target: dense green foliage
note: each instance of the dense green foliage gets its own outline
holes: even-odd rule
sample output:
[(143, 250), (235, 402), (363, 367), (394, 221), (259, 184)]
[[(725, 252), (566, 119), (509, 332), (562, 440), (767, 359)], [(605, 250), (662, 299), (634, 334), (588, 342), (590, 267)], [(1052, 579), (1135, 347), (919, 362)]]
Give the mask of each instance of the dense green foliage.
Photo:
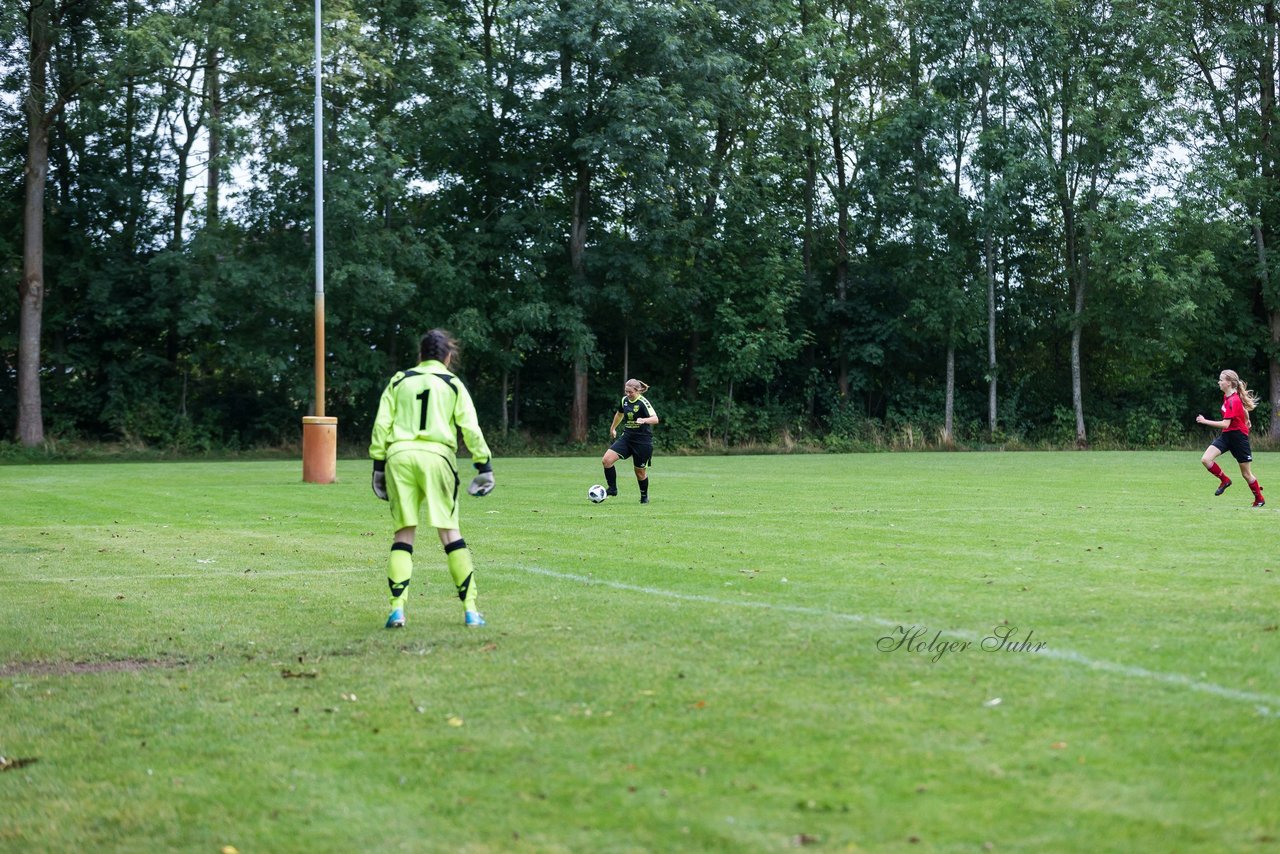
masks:
[[(1217, 499), (1193, 452), (666, 457), (653, 472), (652, 505), (638, 505), (632, 478), (602, 506), (587, 503), (596, 457), (505, 460), (489, 498), (464, 501), (462, 528), (475, 555), (484, 630), (467, 630), (438, 546), (420, 536), (406, 629), (385, 631), (388, 510), (370, 494), (366, 465), (343, 460), (336, 485), (302, 484), (297, 462), (0, 466), (0, 518), (0, 756), (36, 762), (0, 771), (0, 851), (262, 851), (669, 852), (856, 851), (875, 852), (1267, 852), (1280, 834), (1280, 643), (1275, 606), (1280, 578), (1268, 556), (1277, 510), (1252, 510), (1243, 485)], [(976, 646), (1003, 623), (1042, 652)], [(894, 647), (898, 626), (927, 628), (913, 649)], [(1280, 469), (1269, 453), (1256, 464), (1264, 483)]]
[[(1276, 368), (1280, 302), (1269, 246), (1280, 219), (1267, 84), (1276, 25), (1243, 3), (1216, 11), (1175, 0), (1144, 6), (1124, 0), (857, 3), (802, 0), (556, 0), (389, 0), (364, 4), (324, 2), (327, 406), (348, 443), (366, 436), (382, 383), (412, 360), (417, 335), (434, 324), (454, 329), (466, 346), (463, 367), (488, 430), (516, 441), (565, 439), (577, 364), (587, 367), (593, 426), (603, 423), (626, 375), (643, 378), (683, 444), (812, 437), (838, 447), (905, 425), (933, 444), (949, 424), (958, 441), (1072, 442), (1084, 438), (1154, 445), (1187, 437), (1195, 413), (1216, 407), (1215, 372), (1232, 366), (1266, 396)], [(52, 438), (114, 439), (185, 448), (241, 448), (294, 440), (314, 392), (311, 5), (262, 0), (119, 0), (89, 4), (43, 0), (54, 5), (49, 92), (49, 183), (45, 201), (43, 414)], [(22, 278), (26, 2), (6, 5), (0, 34), (0, 162), (0, 277)], [(0, 299), (0, 436), (15, 434), (18, 304)]]

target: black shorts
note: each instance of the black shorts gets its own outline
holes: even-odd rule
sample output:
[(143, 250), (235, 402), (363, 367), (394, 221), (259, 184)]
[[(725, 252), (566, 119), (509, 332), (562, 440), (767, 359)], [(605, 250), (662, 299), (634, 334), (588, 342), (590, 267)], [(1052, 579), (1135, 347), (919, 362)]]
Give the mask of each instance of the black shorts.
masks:
[(1229, 451), (1238, 463), (1248, 463), (1252, 461), (1251, 448), (1248, 436), (1240, 430), (1224, 431), (1210, 445), (1224, 452)]
[(620, 458), (625, 459), (633, 457), (633, 466), (637, 468), (646, 468), (651, 461), (653, 452), (652, 441), (642, 441), (624, 432), (610, 446), (610, 450), (614, 451)]

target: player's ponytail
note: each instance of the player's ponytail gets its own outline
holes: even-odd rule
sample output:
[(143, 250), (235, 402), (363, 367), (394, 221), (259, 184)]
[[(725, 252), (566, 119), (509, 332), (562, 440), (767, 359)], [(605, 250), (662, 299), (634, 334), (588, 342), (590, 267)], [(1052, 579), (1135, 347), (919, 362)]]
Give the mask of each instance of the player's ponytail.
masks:
[(1249, 389), (1244, 381), (1233, 370), (1224, 370), (1221, 377), (1228, 381), (1233, 391), (1239, 395), (1242, 405), (1246, 412), (1253, 411), (1259, 402), (1259, 398), (1257, 394)]
[(624, 387), (636, 387), (642, 395), (644, 393), (651, 387), (646, 383), (634, 378), (625, 381)]
[(458, 343), (449, 332), (443, 329), (437, 328), (429, 331), (420, 339), (419, 356), (421, 361), (437, 360), (448, 366), (457, 356), (459, 349)]

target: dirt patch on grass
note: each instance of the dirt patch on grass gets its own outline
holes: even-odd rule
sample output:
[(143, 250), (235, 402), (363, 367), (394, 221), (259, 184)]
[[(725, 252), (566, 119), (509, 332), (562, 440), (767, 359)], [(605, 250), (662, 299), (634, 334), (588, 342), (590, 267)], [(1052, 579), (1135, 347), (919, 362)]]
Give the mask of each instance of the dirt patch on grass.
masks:
[(167, 669), (185, 666), (186, 661), (129, 658), (117, 660), (92, 662), (17, 662), (9, 664), (0, 664), (0, 678), (19, 676), (61, 676), (115, 672), (137, 672), (154, 669)]
[(0, 755), (0, 771), (5, 771), (16, 770), (39, 761), (37, 757), (16, 758), (9, 759)]

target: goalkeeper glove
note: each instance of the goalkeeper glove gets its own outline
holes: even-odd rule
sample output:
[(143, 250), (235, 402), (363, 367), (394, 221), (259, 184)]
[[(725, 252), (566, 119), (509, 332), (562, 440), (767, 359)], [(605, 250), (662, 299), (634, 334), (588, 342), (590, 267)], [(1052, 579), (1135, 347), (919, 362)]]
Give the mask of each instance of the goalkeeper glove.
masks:
[(473, 496), (482, 497), (487, 495), (494, 489), (495, 483), (491, 463), (476, 463), (476, 468), (479, 472), (473, 479), (468, 487), (468, 493)]
[(376, 497), (385, 501), (390, 500), (386, 488), (385, 460), (375, 460), (373, 464), (372, 483), (372, 489)]

